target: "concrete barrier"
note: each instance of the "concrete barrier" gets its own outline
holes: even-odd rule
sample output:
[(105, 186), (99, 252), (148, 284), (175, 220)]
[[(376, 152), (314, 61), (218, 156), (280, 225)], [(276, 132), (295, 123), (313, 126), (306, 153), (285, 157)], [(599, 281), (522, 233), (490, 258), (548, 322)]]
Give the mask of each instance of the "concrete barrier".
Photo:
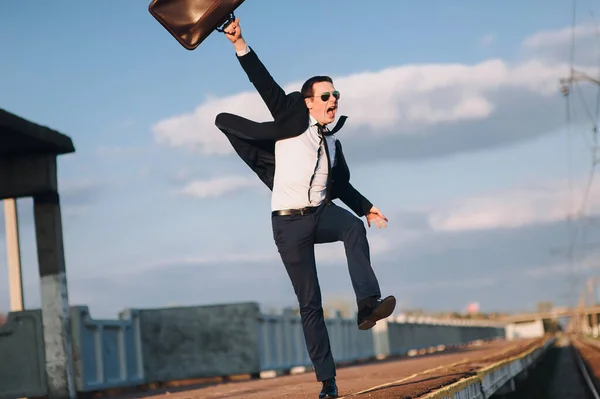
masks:
[[(437, 321), (432, 320), (420, 322), (402, 321), (392, 321), (381, 322), (386, 325), (388, 343), (387, 348), (388, 353), (379, 353), (377, 357), (396, 356), (402, 356), (408, 354), (412, 351), (427, 350), (441, 346), (446, 347), (456, 346), (479, 340), (489, 340), (501, 338), (505, 338), (505, 332), (503, 327), (488, 325), (479, 325), (475, 322), (464, 323)], [(383, 331), (383, 326), (379, 328)]]
[(42, 315), (40, 310), (28, 310), (9, 313), (6, 323), (0, 326), (0, 361), (0, 399), (10, 399), (43, 396), (47, 395), (47, 380), (46, 375)]
[(231, 304), (167, 308), (157, 309), (138, 309), (145, 379), (149, 382), (156, 382), (240, 374), (254, 374), (260, 372), (257, 323), (260, 315), (259, 306), (254, 303)]

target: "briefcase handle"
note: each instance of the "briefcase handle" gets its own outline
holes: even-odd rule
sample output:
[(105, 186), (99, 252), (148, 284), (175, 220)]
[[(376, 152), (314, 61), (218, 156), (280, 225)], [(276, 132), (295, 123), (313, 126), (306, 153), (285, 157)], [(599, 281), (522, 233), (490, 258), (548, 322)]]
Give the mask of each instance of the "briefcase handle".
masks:
[(233, 11), (228, 15), (230, 16), (226, 17), (223, 21), (221, 21), (219, 25), (216, 29), (219, 32), (225, 33), (224, 31), (231, 23), (235, 21), (235, 15)]

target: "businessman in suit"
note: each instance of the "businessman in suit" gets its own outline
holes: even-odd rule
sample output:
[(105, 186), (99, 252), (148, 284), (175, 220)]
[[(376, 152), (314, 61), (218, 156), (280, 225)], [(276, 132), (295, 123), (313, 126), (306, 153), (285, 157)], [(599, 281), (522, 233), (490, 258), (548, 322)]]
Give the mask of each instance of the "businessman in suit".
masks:
[[(238, 19), (225, 29), (226, 36), (234, 45), (238, 60), (275, 120), (268, 122), (255, 122), (234, 114), (224, 113), (217, 115), (215, 124), (227, 137), (240, 158), (250, 167), (272, 192), (271, 200), (273, 237), (298, 300), (306, 344), (318, 381), (323, 382), (320, 397), (337, 397), (336, 370), (323, 314), (321, 293), (317, 274), (314, 249), (315, 244), (342, 241), (345, 248), (349, 272), (356, 297), (358, 310), (357, 323), (359, 329), (366, 330), (393, 313), (396, 303), (393, 295), (382, 299), (378, 281), (371, 266), (369, 245), (364, 224), (359, 217), (365, 216), (368, 226), (385, 227), (387, 220), (380, 210), (350, 184), (350, 173), (339, 141), (335, 135), (347, 120), (343, 115), (331, 131), (326, 127), (335, 120), (340, 97), (331, 78), (324, 76), (312, 77), (305, 82), (300, 91), (286, 94), (271, 76), (254, 51), (244, 41)], [(333, 203), (339, 197), (357, 216)]]

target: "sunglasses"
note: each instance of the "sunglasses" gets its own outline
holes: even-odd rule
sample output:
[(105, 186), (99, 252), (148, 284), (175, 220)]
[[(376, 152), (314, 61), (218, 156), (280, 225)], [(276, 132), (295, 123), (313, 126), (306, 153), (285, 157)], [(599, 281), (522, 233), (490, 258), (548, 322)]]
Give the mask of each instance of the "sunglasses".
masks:
[(332, 95), (337, 100), (341, 99), (340, 98), (340, 92), (336, 90), (337, 91), (330, 92), (326, 92), (322, 93), (318, 96), (312, 96), (315, 97), (320, 97), (320, 98), (323, 102), (327, 102), (331, 96)]

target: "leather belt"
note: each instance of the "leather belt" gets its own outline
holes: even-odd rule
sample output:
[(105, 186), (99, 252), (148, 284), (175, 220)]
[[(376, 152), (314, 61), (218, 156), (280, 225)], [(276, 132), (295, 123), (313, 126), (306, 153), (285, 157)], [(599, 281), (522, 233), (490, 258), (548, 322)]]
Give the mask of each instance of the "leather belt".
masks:
[(273, 211), (271, 215), (278, 216), (294, 216), (305, 215), (313, 213), (319, 208), (317, 207), (304, 207), (306, 208), (296, 209), (290, 209)]

